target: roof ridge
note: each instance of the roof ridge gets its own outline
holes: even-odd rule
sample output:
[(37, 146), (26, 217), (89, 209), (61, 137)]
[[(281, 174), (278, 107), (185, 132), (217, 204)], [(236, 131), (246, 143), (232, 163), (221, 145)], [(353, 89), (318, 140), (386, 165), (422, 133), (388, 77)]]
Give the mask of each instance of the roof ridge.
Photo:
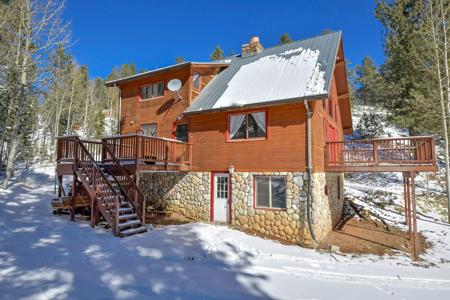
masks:
[(323, 34), (320, 34), (306, 38), (298, 40), (293, 41), (289, 43), (284, 44), (280, 44), (272, 46), (265, 48), (260, 52), (253, 55), (249, 55), (237, 57), (240, 59), (244, 59), (256, 56), (257, 55), (263, 54), (265, 51), (270, 50), (275, 48), (284, 47), (286, 46), (291, 45), (294, 43), (298, 43), (303, 42), (317, 38), (329, 35), (336, 34), (342, 34), (342, 30), (337, 30), (339, 31), (335, 31)]

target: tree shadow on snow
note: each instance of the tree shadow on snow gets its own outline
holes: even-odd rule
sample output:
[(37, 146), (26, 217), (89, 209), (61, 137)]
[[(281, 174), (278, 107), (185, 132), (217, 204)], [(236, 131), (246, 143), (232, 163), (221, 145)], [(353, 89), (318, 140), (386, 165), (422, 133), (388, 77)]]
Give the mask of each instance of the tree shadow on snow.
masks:
[(17, 299), (25, 297), (51, 299), (133, 299), (137, 298), (154, 299), (263, 299), (271, 298), (260, 288), (267, 280), (266, 276), (247, 271), (252, 265), (253, 254), (247, 251), (241, 250), (231, 243), (209, 235), (207, 244), (202, 230), (208, 230), (208, 225), (200, 224), (189, 224), (152, 230), (144, 234), (123, 239), (113, 237), (110, 231), (94, 230), (88, 226), (88, 222), (70, 222), (67, 216), (54, 216), (51, 211), (50, 202), (53, 197), (53, 178), (45, 174), (34, 174), (26, 177), (22, 183), (11, 186), (10, 192), (0, 194), (0, 219), (2, 223), (0, 241), (0, 289), (1, 297), (7, 299)]

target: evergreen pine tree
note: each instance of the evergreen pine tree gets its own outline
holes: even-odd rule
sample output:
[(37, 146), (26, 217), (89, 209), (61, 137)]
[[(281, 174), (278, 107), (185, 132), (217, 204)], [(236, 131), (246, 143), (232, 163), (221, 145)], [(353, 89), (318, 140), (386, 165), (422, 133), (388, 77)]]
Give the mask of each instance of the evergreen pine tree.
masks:
[(288, 44), (294, 41), (290, 38), (290, 37), (289, 33), (283, 33), (280, 37), (279, 44), (281, 45), (286, 44)]
[(381, 81), (381, 77), (376, 66), (373, 61), (370, 57), (366, 56), (363, 60), (361, 65), (355, 66), (355, 82), (357, 86), (355, 93), (357, 99), (360, 104), (367, 105), (377, 105), (382, 101), (381, 96), (380, 85)]
[(363, 113), (363, 114), (358, 123), (356, 127), (357, 132), (359, 136), (358, 135), (358, 139), (371, 139), (381, 137), (381, 136), (384, 132), (383, 126), (381, 120), (379, 116), (371, 112), (369, 113)]
[(224, 59), (224, 52), (219, 45), (217, 45), (212, 53), (211, 52), (210, 58), (212, 61)]

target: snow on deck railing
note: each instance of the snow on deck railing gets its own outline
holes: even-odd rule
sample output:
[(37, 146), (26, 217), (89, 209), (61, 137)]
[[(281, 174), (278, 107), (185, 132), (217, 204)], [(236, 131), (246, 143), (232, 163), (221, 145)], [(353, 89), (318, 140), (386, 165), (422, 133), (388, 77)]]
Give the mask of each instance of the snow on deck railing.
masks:
[(422, 136), (418, 137), (385, 138), (365, 140), (341, 141), (332, 141), (326, 143), (326, 167), (330, 168), (341, 167), (349, 168), (353, 167), (372, 166), (372, 167), (383, 166), (427, 165), (432, 166), (436, 166), (435, 147), (434, 137), (430, 136)]

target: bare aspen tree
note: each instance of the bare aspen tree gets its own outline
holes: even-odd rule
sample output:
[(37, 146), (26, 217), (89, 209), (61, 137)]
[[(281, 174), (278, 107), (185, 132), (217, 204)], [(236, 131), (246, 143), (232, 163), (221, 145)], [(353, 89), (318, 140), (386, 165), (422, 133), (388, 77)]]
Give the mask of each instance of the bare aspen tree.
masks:
[[(6, 10), (6, 22), (3, 26), (8, 26), (9, 31), (5, 62), (7, 66), (10, 80), (8, 84), (13, 88), (12, 99), (14, 110), (8, 118), (12, 119), (11, 129), (5, 178), (1, 186), (6, 189), (14, 170), (14, 166), (22, 133), (21, 127), (29, 120), (24, 119), (25, 110), (30, 108), (35, 91), (43, 86), (48, 75), (48, 65), (49, 57), (60, 47), (69, 41), (68, 24), (63, 24), (61, 16), (65, 1), (53, 0), (12, 0), (1, 4)], [(3, 139), (6, 133), (2, 131)]]
[[(439, 99), (442, 123), (442, 134), (444, 142), (444, 154), (446, 174), (446, 183), (448, 207), (448, 220), (450, 224), (450, 172), (449, 141), (448, 130), (450, 114), (450, 106), (449, 102), (450, 96), (450, 84), (448, 60), (447, 26), (442, 0), (438, 0), (438, 4), (440, 7), (440, 13), (435, 7), (433, 0), (425, 1), (425, 8), (427, 11), (427, 23), (430, 25), (426, 28), (430, 31), (431, 43), (434, 54), (434, 67), (436, 74), (439, 93)], [(442, 78), (443, 73), (446, 75)]]

